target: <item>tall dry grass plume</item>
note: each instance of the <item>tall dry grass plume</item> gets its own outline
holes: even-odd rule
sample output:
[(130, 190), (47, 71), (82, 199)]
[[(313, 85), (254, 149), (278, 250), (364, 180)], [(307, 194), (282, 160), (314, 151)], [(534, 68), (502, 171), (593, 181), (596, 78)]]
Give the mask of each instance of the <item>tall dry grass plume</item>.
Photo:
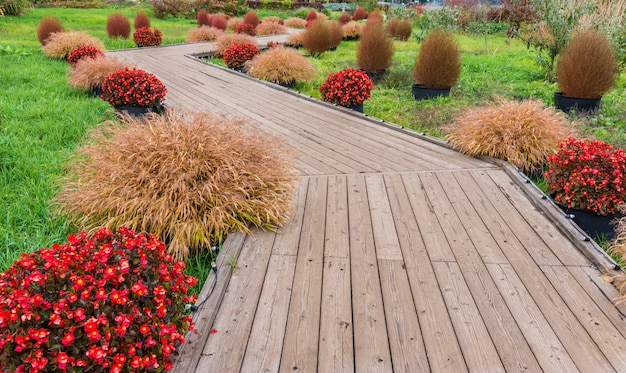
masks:
[(331, 37), (327, 22), (319, 20), (312, 20), (307, 26), (302, 37), (302, 46), (313, 56), (317, 56), (323, 53), (329, 49), (331, 42), (330, 37)]
[(56, 197), (61, 212), (66, 214), (81, 227), (89, 230), (99, 226), (116, 227), (124, 225), (136, 230), (154, 233), (167, 243), (169, 252), (179, 259), (184, 259), (193, 251), (208, 250), (234, 229), (248, 231), (250, 224), (265, 229), (273, 229), (283, 223), (291, 207), (291, 196), (295, 178), (289, 155), (281, 141), (263, 133), (249, 122), (208, 113), (187, 113), (169, 111), (163, 115), (148, 115), (140, 118), (124, 117), (124, 124), (109, 123), (90, 133), (90, 143), (78, 149), (70, 174), (70, 178)]
[(416, 81), (426, 87), (439, 89), (450, 88), (457, 82), (461, 69), (461, 59), (458, 45), (452, 34), (446, 31), (440, 29), (436, 29), (428, 34), (423, 41), (419, 52), (416, 57), (413, 69), (413, 75)]
[(568, 44), (558, 58), (556, 72), (557, 83), (560, 90), (567, 96), (583, 98), (595, 98), (600, 97), (615, 85), (618, 72), (618, 65), (616, 53), (609, 39), (599, 31), (591, 29), (583, 29), (574, 32)]
[(413, 32), (412, 25), (410, 21), (406, 20), (400, 20), (396, 26), (394, 35), (392, 36), (402, 41), (407, 41), (411, 36)]
[(394, 48), (393, 41), (384, 30), (382, 23), (375, 22), (364, 28), (357, 49), (357, 65), (363, 70), (369, 72), (380, 72), (386, 70), (391, 64), (394, 52)]
[(51, 34), (54, 33), (63, 32), (64, 30), (61, 22), (58, 18), (51, 16), (43, 16), (40, 21), (37, 28), (37, 35), (40, 42), (42, 46), (46, 44), (46, 41)]
[(352, 40), (360, 38), (363, 32), (363, 25), (358, 22), (354, 21), (350, 21), (342, 26), (343, 33), (345, 39)]
[(80, 59), (69, 74), (68, 83), (75, 88), (87, 91), (92, 91), (101, 86), (106, 76), (116, 71), (121, 70), (127, 67), (132, 69), (136, 64), (110, 56), (100, 56), (102, 57)]
[(502, 100), (480, 107), (473, 108), (462, 112), (447, 129), (447, 138), (455, 148), (463, 153), (473, 156), (485, 155), (506, 160), (530, 174), (540, 174), (547, 161), (547, 157), (555, 152), (558, 142), (566, 139), (573, 132), (572, 127), (564, 114), (549, 106), (544, 108), (543, 100), (523, 100), (525, 101)]
[(248, 10), (250, 11), (246, 12), (243, 18), (243, 23), (246, 24), (250, 24), (255, 28), (259, 25), (260, 21), (258, 14), (253, 10)]
[(225, 34), (218, 37), (215, 42), (215, 57), (221, 58), (222, 54), (230, 45), (235, 44), (252, 44), (258, 47), (259, 45), (254, 37), (246, 34)]
[(95, 47), (101, 50), (105, 50), (104, 43), (98, 39), (83, 32), (56, 32), (58, 33), (53, 33), (47, 38), (47, 42), (43, 47), (43, 53), (48, 57), (56, 59), (66, 59), (71, 51), (81, 46), (86, 45)]
[(328, 21), (328, 26), (330, 34), (330, 44), (329, 48), (336, 48), (341, 42), (343, 38), (343, 29), (341, 23), (338, 21), (330, 21), (329, 23)]
[(316, 73), (315, 65), (308, 59), (295, 49), (278, 47), (279, 48), (272, 48), (265, 52), (256, 56), (250, 61), (246, 62), (246, 70), (248, 74), (254, 77), (279, 84), (288, 85), (298, 81), (307, 81), (314, 77)]
[(185, 41), (188, 42), (214, 41), (223, 35), (224, 35), (224, 31), (214, 27), (206, 26), (195, 27), (189, 30)]
[(269, 35), (279, 35), (287, 33), (287, 28), (283, 25), (277, 22), (264, 22), (259, 24), (256, 28), (256, 33), (258, 36)]
[(130, 20), (123, 14), (118, 12), (115, 12), (110, 14), (107, 18), (106, 27), (107, 33), (110, 38), (115, 38), (119, 37), (127, 40), (130, 34), (131, 30)]
[(148, 15), (145, 11), (141, 10), (138, 10), (135, 15), (134, 20), (134, 24), (133, 22), (134, 29), (136, 29), (144, 27), (150, 27), (150, 19)]
[(288, 35), (285, 44), (291, 47), (297, 48), (302, 47), (302, 41), (304, 33), (304, 31)]

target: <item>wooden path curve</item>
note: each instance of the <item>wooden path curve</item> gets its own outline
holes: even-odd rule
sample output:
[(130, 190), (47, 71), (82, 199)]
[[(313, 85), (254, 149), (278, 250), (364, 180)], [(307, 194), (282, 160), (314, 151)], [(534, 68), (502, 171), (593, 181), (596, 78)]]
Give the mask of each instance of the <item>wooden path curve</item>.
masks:
[[(282, 138), (294, 151), (300, 180), (294, 198), (296, 212), (278, 233), (255, 230), (250, 235), (230, 234), (219, 256), (217, 274), (211, 273), (198, 299), (202, 299), (214, 288), (209, 299), (194, 316), (199, 332), (190, 333), (173, 370), (179, 372), (626, 372), (626, 322), (622, 313), (611, 301), (619, 294), (601, 275), (614, 274), (611, 261), (569, 223), (555, 207), (507, 164), (466, 157), (447, 148), (443, 143), (382, 121), (312, 100), (279, 87), (201, 62), (187, 55), (211, 51), (210, 42), (108, 52), (134, 62), (158, 76), (168, 88), (168, 105), (198, 111), (214, 111), (252, 119), (265, 131)], [(230, 266), (236, 258), (237, 268), (232, 272)]]

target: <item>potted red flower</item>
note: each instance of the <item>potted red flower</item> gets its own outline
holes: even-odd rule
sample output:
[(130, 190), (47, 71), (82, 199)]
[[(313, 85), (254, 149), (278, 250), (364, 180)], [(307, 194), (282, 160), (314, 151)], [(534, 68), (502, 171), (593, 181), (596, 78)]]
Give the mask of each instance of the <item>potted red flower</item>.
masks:
[[(585, 212), (590, 212), (592, 216), (605, 216), (607, 221), (613, 220), (618, 212), (619, 206), (623, 204), (626, 197), (626, 152), (620, 148), (616, 149), (610, 144), (598, 140), (592, 141), (578, 140), (570, 136), (567, 141), (558, 143), (559, 150), (548, 158), (549, 170), (544, 174), (552, 195), (555, 201), (566, 209), (570, 209), (575, 217), (575, 221), (581, 225), (576, 218), (582, 218)], [(609, 226), (604, 233), (609, 237), (614, 235), (613, 228)]]
[(102, 93), (101, 98), (111, 104), (117, 109), (139, 114), (149, 111), (162, 112), (162, 106), (167, 90), (163, 84), (155, 75), (139, 69), (133, 68), (124, 68), (126, 69), (116, 71), (106, 76), (102, 84)]
[(371, 91), (373, 88), (373, 82), (364, 71), (349, 67), (343, 70), (330, 74), (320, 88), (320, 91), (322, 100), (342, 106), (351, 108), (358, 111), (363, 112), (363, 102), (367, 99), (371, 97)]
[(157, 372), (172, 369), (172, 357), (176, 350), (184, 341), (186, 333), (194, 328), (191, 316), (186, 314), (186, 305), (195, 303), (195, 294), (187, 295), (188, 288), (196, 283), (197, 279), (183, 274), (184, 262), (176, 262), (166, 253), (164, 244), (151, 234), (137, 233), (123, 227), (114, 232), (106, 228), (99, 229), (91, 236), (84, 233), (70, 235), (66, 243), (53, 245), (30, 254), (25, 254), (0, 276), (0, 370), (16, 372), (38, 371), (92, 371), (105, 372), (152, 371)]
[(161, 31), (155, 28), (153, 32), (148, 25), (137, 29), (136, 29), (133, 35), (133, 39), (136, 45), (139, 47), (157, 46), (161, 44), (162, 40), (162, 35)]
[(229, 68), (234, 69), (239, 71), (243, 70), (246, 62), (250, 60), (256, 55), (260, 53), (259, 49), (256, 45), (244, 43), (236, 43), (227, 47), (222, 54), (222, 58), (224, 62)]

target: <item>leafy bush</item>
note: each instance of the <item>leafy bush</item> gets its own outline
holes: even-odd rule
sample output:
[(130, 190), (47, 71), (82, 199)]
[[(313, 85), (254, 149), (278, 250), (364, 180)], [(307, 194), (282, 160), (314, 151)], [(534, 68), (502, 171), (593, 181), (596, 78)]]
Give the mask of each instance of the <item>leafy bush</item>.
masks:
[(104, 80), (107, 76), (116, 71), (134, 67), (134, 64), (119, 59), (114, 57), (104, 56), (84, 59), (79, 60), (70, 72), (68, 81), (71, 86), (86, 91), (92, 91), (101, 87)]
[(305, 20), (301, 18), (294, 17), (290, 17), (292, 18), (289, 18), (284, 21), (284, 25), (287, 27), (303, 29), (306, 27), (306, 20)]
[(559, 150), (548, 158), (549, 164), (549, 170), (544, 174), (554, 196), (555, 201), (567, 207), (592, 211), (600, 215), (613, 214), (624, 201), (626, 188), (626, 152), (620, 148), (614, 149), (612, 145), (598, 140), (588, 142), (571, 137), (565, 142), (558, 143)]
[(227, 29), (228, 24), (228, 20), (225, 14), (215, 14), (211, 16), (211, 27), (214, 27), (220, 29), (224, 31)]
[(526, 100), (522, 101), (508, 100), (501, 100), (496, 103), (469, 109), (459, 115), (449, 127), (447, 139), (461, 152), (472, 156), (485, 155), (506, 160), (528, 173), (534, 175), (542, 171), (550, 155), (554, 153), (557, 143), (570, 135), (570, 128), (569, 123), (565, 115), (551, 107), (544, 108), (542, 100)]
[(363, 103), (367, 99), (371, 97), (371, 91), (373, 88), (373, 83), (366, 73), (360, 70), (349, 67), (346, 69), (330, 74), (321, 86), (319, 90), (320, 91), (322, 100), (342, 106), (348, 107)]
[(380, 72), (386, 70), (391, 64), (394, 52), (393, 40), (387, 34), (384, 30), (382, 24), (377, 21), (373, 21), (374, 23), (365, 28), (358, 44), (356, 54), (358, 66), (366, 72)]
[(393, 37), (394, 37), (402, 41), (407, 41), (412, 34), (413, 33), (412, 26), (410, 22), (406, 20), (402, 20), (397, 23)]
[(461, 60), (458, 45), (453, 35), (440, 29), (436, 29), (427, 36), (422, 43), (420, 50), (416, 58), (413, 70), (413, 75), (416, 81), (426, 87), (439, 89), (452, 87), (456, 82), (460, 74), (461, 66)]
[(208, 26), (201, 26), (190, 29), (188, 33), (186, 38), (186, 42), (214, 41), (221, 36), (224, 35), (224, 31), (220, 30), (220, 29)]
[(98, 57), (104, 56), (104, 53), (99, 49), (92, 46), (81, 46), (71, 51), (69, 55), (67, 60), (70, 65), (74, 67), (81, 59), (89, 58), (92, 59)]
[(452, 32), (458, 31), (461, 27), (459, 26), (462, 13), (459, 8), (442, 7), (442, 8), (426, 12), (416, 19), (416, 24), (421, 33), (416, 35), (418, 41), (422, 41), (430, 32), (437, 28)]
[(243, 18), (243, 23), (245, 24), (249, 24), (253, 26), (253, 28), (256, 28), (259, 24), (260, 20), (258, 14), (253, 10), (248, 10), (250, 11), (246, 12)]
[(345, 39), (350, 40), (357, 39), (361, 37), (363, 30), (363, 25), (355, 21), (350, 21), (342, 26), (343, 33)]
[(23, 15), (24, 10), (30, 6), (29, 0), (0, 0), (0, 16), (19, 16)]
[(316, 73), (316, 69), (314, 64), (296, 50), (291, 48), (276, 47), (256, 56), (251, 60), (246, 63), (247, 73), (254, 77), (282, 85), (289, 85), (297, 81), (305, 81), (313, 78)]
[(351, 21), (352, 19), (351, 15), (347, 12), (343, 12), (338, 18), (338, 20), (342, 25), (347, 23)]
[(225, 34), (217, 38), (215, 46), (215, 57), (221, 58), (222, 54), (230, 45), (235, 44), (252, 44), (258, 47), (258, 44), (254, 38), (249, 35), (245, 34)]
[(556, 72), (556, 78), (560, 90), (567, 96), (583, 98), (595, 98), (600, 97), (614, 86), (616, 81), (618, 70), (617, 57), (609, 39), (601, 32), (591, 29), (584, 29), (573, 34), (569, 43), (561, 53), (558, 60)]
[(199, 10), (196, 16), (196, 20), (198, 25), (201, 26), (210, 26), (211, 17), (209, 13), (204, 9), (200, 9), (202, 10)]
[(127, 68), (116, 71), (106, 76), (102, 84), (102, 93), (101, 98), (114, 106), (125, 105), (148, 107), (158, 109), (162, 106), (167, 90), (163, 84), (155, 75), (140, 69), (132, 68), (134, 69)]
[(256, 28), (256, 34), (260, 36), (267, 35), (278, 35), (287, 33), (286, 27), (276, 22), (267, 22), (263, 21), (265, 22), (259, 24)]
[(341, 42), (343, 38), (343, 29), (341, 23), (338, 21), (331, 21), (328, 23), (328, 27), (330, 34), (330, 43), (329, 48), (336, 48)]
[(135, 30), (143, 27), (147, 27), (149, 28), (151, 26), (150, 21), (150, 19), (147, 13), (142, 10), (138, 10), (134, 18), (134, 28)]
[(244, 67), (246, 62), (252, 59), (256, 55), (260, 53), (259, 49), (256, 45), (252, 44), (232, 44), (226, 48), (222, 54), (222, 58), (224, 62), (229, 68), (238, 70), (242, 70)]
[(168, 243), (168, 251), (180, 259), (186, 258), (191, 251), (208, 250), (233, 229), (248, 231), (248, 223), (267, 230), (282, 224), (291, 208), (290, 202), (295, 179), (294, 171), (282, 142), (266, 134), (260, 135), (259, 130), (243, 120), (209, 113), (186, 113), (169, 110), (163, 115), (145, 115), (139, 118), (124, 117), (124, 126), (114, 125), (98, 128), (91, 133), (91, 144), (78, 149), (71, 180), (66, 184), (57, 198), (63, 210), (78, 219), (78, 223), (88, 226), (116, 226), (123, 224), (152, 232)]
[(46, 39), (47, 41), (43, 48), (43, 53), (50, 58), (61, 59), (66, 60), (72, 50), (84, 45), (87, 45), (95, 47), (101, 50), (105, 50), (104, 44), (98, 39), (83, 32), (56, 32), (58, 33), (53, 33)]
[(195, 328), (191, 316), (185, 314), (186, 305), (195, 302), (195, 295), (188, 296), (187, 291), (198, 279), (183, 275), (184, 263), (173, 261), (171, 256), (166, 254), (164, 245), (154, 235), (134, 232), (121, 226), (115, 234), (106, 228), (99, 229), (90, 237), (84, 232), (70, 235), (66, 243), (53, 245), (30, 254), (25, 254), (0, 276), (0, 365), (2, 371), (80, 371), (89, 366), (96, 372), (146, 371), (172, 368), (172, 355), (185, 339), (186, 332)]
[(52, 16), (46, 16), (42, 17), (37, 28), (37, 35), (41, 45), (45, 45), (48, 38), (52, 33), (60, 32), (64, 31), (61, 21), (57, 18)]
[(313, 56), (320, 55), (329, 49), (331, 42), (330, 37), (331, 39), (330, 31), (326, 22), (319, 20), (315, 20), (310, 22), (302, 36), (302, 46)]
[(123, 13), (115, 12), (110, 14), (107, 18), (106, 27), (107, 33), (110, 38), (120, 37), (124, 39), (128, 39), (131, 30), (130, 21)]
[(140, 47), (159, 46), (162, 41), (162, 36), (161, 31), (155, 28), (153, 32), (149, 27), (143, 27), (136, 30), (133, 35), (133, 39), (136, 45)]
[(361, 20), (366, 19), (367, 14), (366, 10), (362, 6), (358, 6), (355, 10), (354, 14), (352, 15), (352, 19), (353, 21), (357, 21)]

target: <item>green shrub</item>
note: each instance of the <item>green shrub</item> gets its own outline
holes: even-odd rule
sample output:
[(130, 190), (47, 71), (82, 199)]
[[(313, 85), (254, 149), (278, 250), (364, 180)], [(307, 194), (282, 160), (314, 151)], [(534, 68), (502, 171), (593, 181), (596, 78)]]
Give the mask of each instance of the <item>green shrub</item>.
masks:
[(27, 0), (0, 0), (0, 16), (9, 16), (7, 15), (21, 16), (26, 8), (30, 7), (30, 2)]

